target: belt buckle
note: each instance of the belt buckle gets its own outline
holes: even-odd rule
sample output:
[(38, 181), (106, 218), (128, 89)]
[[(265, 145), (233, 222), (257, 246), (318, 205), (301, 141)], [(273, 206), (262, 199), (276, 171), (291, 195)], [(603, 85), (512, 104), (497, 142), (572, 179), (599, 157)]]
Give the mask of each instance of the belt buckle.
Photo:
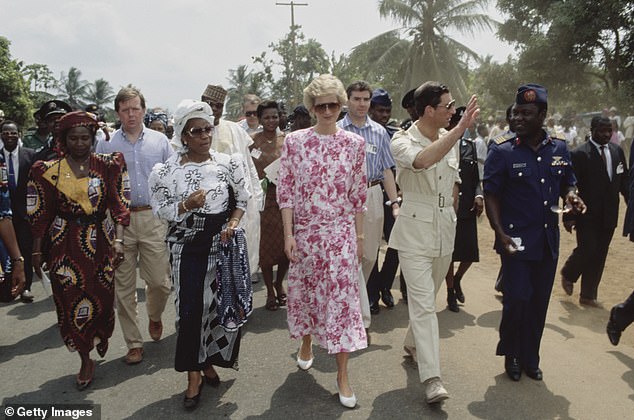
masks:
[(445, 197), (439, 194), (438, 206), (441, 208), (444, 208), (445, 206)]

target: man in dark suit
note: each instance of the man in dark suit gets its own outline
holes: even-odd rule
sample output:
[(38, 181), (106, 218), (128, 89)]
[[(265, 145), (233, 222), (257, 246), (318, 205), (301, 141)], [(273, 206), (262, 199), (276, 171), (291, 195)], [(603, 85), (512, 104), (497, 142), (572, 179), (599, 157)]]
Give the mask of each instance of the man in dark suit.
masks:
[(26, 187), (30, 169), (34, 161), (36, 152), (32, 149), (19, 146), (19, 132), (17, 124), (12, 121), (4, 121), (0, 127), (1, 135), (4, 146), (1, 151), (4, 156), (6, 164), (11, 205), (13, 215), (12, 220), (18, 244), (24, 258), (25, 287), (21, 294), (21, 301), (29, 303), (33, 301), (33, 296), (30, 290), (33, 278), (33, 273), (31, 260), (32, 254), (32, 241), (31, 228), (26, 218)]
[(571, 151), (571, 157), (578, 184), (579, 194), (586, 204), (588, 209), (584, 215), (564, 214), (564, 226), (569, 233), (576, 229), (577, 246), (562, 268), (562, 286), (567, 295), (572, 295), (574, 283), (581, 277), (580, 304), (598, 308), (597, 293), (604, 267), (610, 242), (617, 224), (620, 192), (627, 201), (629, 196), (627, 162), (623, 151), (619, 146), (609, 142), (612, 134), (612, 127), (609, 119), (597, 116), (591, 120), (591, 139)]

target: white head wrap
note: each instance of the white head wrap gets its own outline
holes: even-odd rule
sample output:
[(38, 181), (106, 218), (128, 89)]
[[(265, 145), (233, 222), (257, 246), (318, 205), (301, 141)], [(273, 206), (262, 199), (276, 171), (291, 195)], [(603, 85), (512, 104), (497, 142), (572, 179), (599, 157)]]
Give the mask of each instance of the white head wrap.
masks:
[(211, 108), (206, 102), (196, 101), (189, 99), (185, 99), (180, 102), (173, 116), (174, 124), (174, 132), (171, 143), (176, 152), (182, 153), (186, 150), (181, 139), (182, 132), (185, 126), (190, 119), (201, 118), (209, 122), (213, 128), (214, 120)]

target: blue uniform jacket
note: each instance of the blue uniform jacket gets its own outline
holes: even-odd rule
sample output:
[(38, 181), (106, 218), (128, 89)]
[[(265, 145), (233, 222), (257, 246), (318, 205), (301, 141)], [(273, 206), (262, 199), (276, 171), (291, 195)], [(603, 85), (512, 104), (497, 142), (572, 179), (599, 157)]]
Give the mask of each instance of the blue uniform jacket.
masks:
[[(484, 167), (483, 186), (485, 193), (499, 196), (501, 222), (505, 233), (511, 237), (521, 239), (521, 248), (512, 256), (524, 260), (542, 260), (548, 247), (553, 259), (558, 257), (559, 238), (558, 215), (551, 211), (551, 206), (560, 204), (559, 198), (565, 196), (569, 187), (576, 185), (576, 180), (565, 141), (552, 138), (544, 131), (544, 138), (537, 151), (522, 143), (521, 139), (513, 137), (501, 142), (491, 141)], [(500, 254), (505, 253), (496, 238), (495, 249)]]

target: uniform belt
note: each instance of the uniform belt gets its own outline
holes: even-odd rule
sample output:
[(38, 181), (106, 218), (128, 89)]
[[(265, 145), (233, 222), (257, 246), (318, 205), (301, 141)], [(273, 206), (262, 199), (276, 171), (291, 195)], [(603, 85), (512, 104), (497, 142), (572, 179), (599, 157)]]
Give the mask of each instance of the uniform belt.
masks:
[(370, 181), (367, 186), (368, 188), (372, 187), (381, 183), (381, 180), (373, 180), (375, 181)]
[(451, 195), (448, 199), (441, 194), (434, 195), (406, 192), (403, 197), (403, 201), (423, 203), (436, 205), (440, 208), (448, 207), (452, 206), (453, 201), (453, 197)]
[(152, 209), (152, 207), (148, 205), (144, 205), (146, 206), (131, 206), (130, 209), (131, 212), (137, 212), (141, 211), (150, 210)]

